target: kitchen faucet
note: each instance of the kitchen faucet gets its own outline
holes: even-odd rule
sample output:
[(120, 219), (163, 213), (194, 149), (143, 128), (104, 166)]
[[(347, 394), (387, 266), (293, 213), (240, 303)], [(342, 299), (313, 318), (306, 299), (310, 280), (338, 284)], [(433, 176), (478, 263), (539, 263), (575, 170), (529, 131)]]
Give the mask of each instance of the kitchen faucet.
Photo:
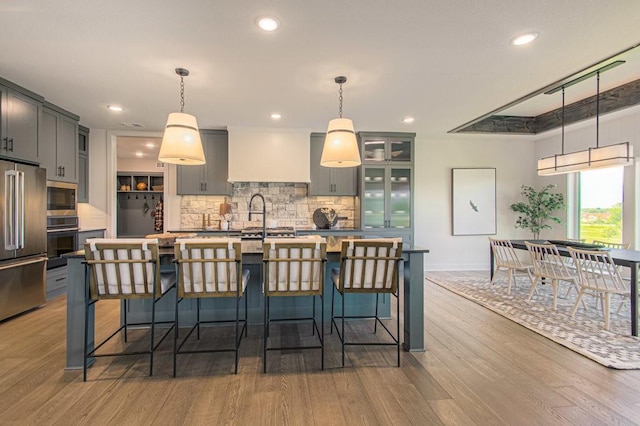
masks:
[[(264, 241), (266, 234), (266, 203), (263, 195), (259, 193), (254, 193), (250, 199), (248, 209), (249, 210), (248, 219), (250, 222), (252, 219), (252, 214), (262, 214), (262, 240)], [(253, 200), (257, 197), (261, 198), (263, 204), (261, 212), (252, 210), (252, 206)]]

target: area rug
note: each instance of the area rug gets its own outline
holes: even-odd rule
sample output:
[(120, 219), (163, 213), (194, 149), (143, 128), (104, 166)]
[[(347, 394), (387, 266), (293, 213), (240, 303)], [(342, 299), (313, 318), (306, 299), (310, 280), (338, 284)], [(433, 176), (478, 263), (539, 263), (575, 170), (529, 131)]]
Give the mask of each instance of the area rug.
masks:
[(450, 272), (445, 273), (431, 272), (426, 275), (427, 280), (493, 311), (531, 330), (607, 367), (617, 369), (640, 369), (640, 338), (630, 335), (629, 301), (624, 305), (619, 314), (615, 314), (619, 304), (619, 299), (612, 299), (612, 307), (610, 331), (605, 331), (601, 308), (596, 307), (595, 299), (585, 296), (586, 309), (581, 306), (573, 319), (570, 314), (577, 293), (574, 289), (566, 298), (562, 298), (567, 292), (568, 284), (562, 283), (560, 287), (557, 312), (551, 308), (552, 294), (551, 285), (537, 285), (538, 289), (531, 302), (526, 301), (531, 284), (526, 276), (517, 279), (516, 285), (512, 287), (511, 296), (506, 293), (506, 280), (502, 274), (491, 286), (487, 271), (487, 277), (458, 275)]

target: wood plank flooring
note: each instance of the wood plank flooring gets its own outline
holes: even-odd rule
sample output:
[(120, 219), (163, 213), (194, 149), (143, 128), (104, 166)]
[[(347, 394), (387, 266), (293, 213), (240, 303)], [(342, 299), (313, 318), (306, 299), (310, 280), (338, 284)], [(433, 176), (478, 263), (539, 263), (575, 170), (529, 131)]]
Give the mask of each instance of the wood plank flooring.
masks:
[[(250, 326), (248, 339), (243, 340), (238, 375), (233, 375), (233, 354), (199, 354), (179, 356), (178, 378), (172, 378), (172, 339), (167, 340), (156, 357), (154, 377), (148, 377), (148, 357), (101, 358), (89, 371), (89, 382), (83, 383), (80, 371), (65, 371), (65, 297), (57, 298), (40, 309), (0, 323), (0, 424), (124, 424), (128, 425), (147, 424), (331, 425), (486, 424), (640, 424), (640, 371), (620, 371), (608, 369), (427, 281), (425, 288), (425, 340), (428, 350), (423, 353), (402, 353), (402, 368), (395, 368), (395, 351), (388, 347), (349, 347), (346, 368), (340, 368), (339, 342), (335, 334), (326, 334), (325, 371), (320, 371), (319, 351), (270, 351), (267, 375), (262, 373), (261, 327)], [(98, 335), (106, 335), (118, 320), (118, 303), (101, 302), (97, 304)], [(200, 345), (229, 341), (230, 329), (218, 328), (204, 330)], [(296, 334), (310, 335), (310, 326), (286, 325), (274, 327), (273, 334), (286, 333), (290, 342), (297, 343)], [(353, 331), (368, 332), (371, 324), (350, 324)], [(301, 338), (300, 343), (314, 343), (313, 336)], [(452, 276), (488, 272), (451, 272)], [(133, 339), (144, 334), (139, 330), (131, 335)]]

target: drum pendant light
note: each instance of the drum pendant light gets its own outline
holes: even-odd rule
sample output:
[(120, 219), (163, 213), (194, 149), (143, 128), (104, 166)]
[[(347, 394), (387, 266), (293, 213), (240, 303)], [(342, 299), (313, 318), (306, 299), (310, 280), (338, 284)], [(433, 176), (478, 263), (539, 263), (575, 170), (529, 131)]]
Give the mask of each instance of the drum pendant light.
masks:
[(196, 118), (192, 115), (184, 113), (184, 77), (189, 75), (189, 71), (183, 68), (176, 68), (175, 71), (180, 77), (181, 98), (180, 107), (180, 112), (170, 113), (167, 120), (160, 150), (158, 160), (162, 162), (181, 165), (201, 165), (206, 163)]
[(342, 86), (348, 79), (343, 76), (337, 76), (334, 81), (339, 85), (339, 118), (333, 119), (329, 122), (320, 162), (321, 166), (337, 168), (360, 166), (361, 162), (357, 141), (352, 120), (342, 117), (343, 93)]

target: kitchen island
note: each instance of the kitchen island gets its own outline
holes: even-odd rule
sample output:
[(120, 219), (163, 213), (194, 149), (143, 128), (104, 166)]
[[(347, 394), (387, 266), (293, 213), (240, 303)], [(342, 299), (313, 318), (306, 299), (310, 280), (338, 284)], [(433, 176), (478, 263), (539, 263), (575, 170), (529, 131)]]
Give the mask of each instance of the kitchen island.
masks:
[[(424, 351), (424, 254), (429, 253), (427, 249), (404, 244), (402, 256), (404, 260), (402, 293), (404, 318), (404, 332), (403, 347), (409, 351)], [(67, 314), (67, 346), (66, 369), (83, 369), (84, 328), (85, 316), (85, 279), (84, 254), (82, 250), (66, 255), (68, 262)], [(261, 292), (262, 244), (261, 240), (248, 240), (242, 242), (243, 258), (243, 268), (251, 270), (251, 277), (247, 287), (248, 313), (249, 324), (261, 324), (263, 317), (263, 297)], [(274, 315), (296, 315), (311, 310), (311, 302), (297, 298), (281, 297), (277, 302), (272, 304), (271, 311)], [(220, 298), (203, 300), (201, 314), (203, 318), (230, 318), (234, 302)], [(348, 314), (371, 314), (375, 307), (375, 295), (357, 295), (346, 299)], [(339, 267), (341, 243), (346, 237), (330, 235), (327, 239), (327, 270)], [(129, 322), (143, 322), (149, 320), (151, 300), (139, 300), (131, 302), (128, 317)], [(175, 296), (169, 294), (156, 305), (156, 321), (173, 321), (175, 309), (174, 304)], [(180, 324), (187, 324), (195, 318), (195, 300), (187, 300), (180, 304)], [(334, 289), (328, 272), (325, 281), (325, 318), (330, 318), (331, 293)], [(378, 306), (382, 315), (390, 315), (390, 297), (381, 297)], [(88, 311), (89, 331), (89, 342), (93, 341), (94, 308), (92, 304)], [(172, 249), (165, 251), (170, 259)], [(166, 268), (172, 268), (172, 264), (166, 264)]]

